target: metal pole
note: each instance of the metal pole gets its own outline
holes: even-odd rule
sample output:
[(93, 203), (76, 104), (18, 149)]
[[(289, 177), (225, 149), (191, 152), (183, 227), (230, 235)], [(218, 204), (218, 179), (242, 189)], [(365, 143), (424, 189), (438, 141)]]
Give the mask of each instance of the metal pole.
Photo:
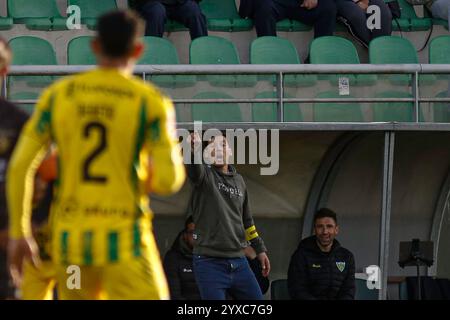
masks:
[(417, 294), (418, 300), (421, 300), (421, 283), (420, 270), (419, 261), (416, 261), (417, 266), (417, 270), (418, 286), (418, 292)]
[(284, 96), (283, 73), (281, 72), (280, 71), (277, 75), (277, 88), (278, 108), (278, 120), (279, 122), (283, 122), (284, 120), (284, 100), (283, 102)]
[(412, 85), (412, 89), (414, 100), (414, 118), (415, 122), (420, 122), (419, 109), (420, 111), (419, 96), (419, 76), (417, 71), (413, 73)]
[(387, 300), (387, 283), (388, 277), (389, 255), (389, 243), (390, 221), (391, 210), (392, 190), (393, 165), (395, 146), (395, 133), (391, 131), (385, 132), (384, 147), (383, 174), (382, 210), (381, 214), (380, 233), (379, 265), (381, 272), (381, 288), (379, 291), (379, 300)]

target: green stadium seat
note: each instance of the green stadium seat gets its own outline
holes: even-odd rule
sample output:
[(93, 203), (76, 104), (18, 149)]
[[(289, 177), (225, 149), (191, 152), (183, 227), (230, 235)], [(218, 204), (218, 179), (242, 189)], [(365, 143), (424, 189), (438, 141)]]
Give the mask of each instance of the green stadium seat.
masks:
[(286, 32), (294, 32), (309, 31), (312, 29), (312, 25), (308, 25), (296, 20), (286, 19), (277, 22), (276, 27), (277, 31)]
[(12, 28), (13, 24), (13, 19), (9, 17), (0, 17), (0, 30), (8, 30)]
[[(364, 121), (360, 105), (357, 103), (335, 103), (321, 102), (317, 102), (313, 104), (313, 115), (314, 121), (319, 122), (360, 122)], [(334, 91), (326, 91), (328, 92), (323, 92), (316, 95), (316, 98), (343, 98)], [(348, 95), (343, 97), (347, 98), (351, 98), (352, 96)]]
[[(197, 103), (192, 105), (192, 115), (193, 121), (214, 122), (242, 122), (242, 117), (240, 108), (237, 103)], [(230, 95), (224, 93), (216, 92), (205, 92), (197, 94), (192, 98), (197, 99), (233, 99)]]
[(444, 35), (433, 38), (429, 45), (429, 64), (450, 64), (450, 35)]
[[(9, 44), (13, 52), (14, 52), (12, 64), (15, 65), (57, 65), (57, 61), (55, 52), (51, 44), (45, 40), (40, 38), (29, 36), (20, 36), (22, 37), (17, 37), (10, 40)], [(56, 78), (52, 76), (11, 76), (9, 79), (9, 86), (13, 87), (15, 82), (24, 81), (31, 87), (46, 87)]]
[[(429, 45), (429, 53), (428, 55), (430, 64), (450, 64), (450, 36), (446, 35), (442, 35), (434, 38)], [(441, 80), (446, 80), (450, 79), (450, 74), (440, 74), (435, 76)]]
[[(392, 27), (393, 31), (400, 31), (404, 32), (409, 31), (422, 31), (429, 30), (432, 24), (432, 20), (429, 18), (419, 18), (416, 13), (412, 5), (405, 0), (398, 0), (401, 10), (401, 17), (397, 21), (393, 20), (392, 23)], [(391, 1), (385, 0), (386, 3)]]
[(378, 300), (379, 290), (375, 289), (369, 289), (367, 286), (367, 280), (355, 278), (355, 300)]
[[(170, 41), (164, 38), (154, 37), (149, 36), (144, 38), (144, 42), (146, 47), (144, 54), (137, 64), (143, 65), (159, 65), (163, 64), (170, 65), (174, 65), (179, 64), (179, 58), (175, 47)], [(150, 75), (145, 78), (151, 81), (158, 86), (166, 88), (181, 88), (194, 86), (196, 82), (196, 77), (193, 75)]]
[[(409, 40), (396, 36), (382, 36), (371, 41), (369, 45), (369, 59), (371, 64), (415, 64), (419, 63), (416, 50)], [(395, 85), (409, 85), (411, 82), (411, 75), (400, 75), (390, 75), (389, 78), (391, 83)], [(436, 76), (432, 75), (421, 75), (419, 78), (420, 85), (430, 85), (436, 82)]]
[(33, 30), (47, 31), (54, 30), (67, 30), (66, 22), (66, 18), (62, 17), (59, 11), (55, 0), (8, 0), (8, 16), (12, 18), (15, 24), (25, 24), (28, 29)]
[[(372, 104), (373, 116), (373, 121), (378, 122), (413, 122), (415, 113), (414, 108), (414, 102), (380, 102)], [(378, 98), (411, 98), (413, 97), (410, 93), (397, 91), (386, 91), (374, 95)], [(423, 121), (424, 119), (422, 112), (420, 110), (419, 115), (420, 121)]]
[(242, 19), (239, 15), (236, 6), (235, 0), (201, 0), (200, 5), (201, 9), (207, 19), (208, 29), (212, 31), (218, 31), (231, 32), (244, 31), (251, 30), (253, 26), (252, 20), (248, 19)]
[[(215, 36), (206, 36), (204, 37), (197, 38), (191, 42), (190, 49), (190, 64), (240, 64), (240, 61), (236, 47), (231, 41)], [(209, 81), (211, 85), (223, 87), (251, 87), (256, 85), (257, 77), (253, 75), (209, 75), (205, 78)]]
[[(278, 103), (252, 103), (252, 118), (254, 122), (278, 122)], [(302, 113), (300, 107), (298, 103), (284, 103), (284, 118), (283, 116), (285, 122), (299, 122), (303, 121)], [(261, 99), (262, 98), (277, 98), (277, 92), (263, 92), (256, 95), (255, 98)], [(291, 98), (286, 95), (285, 98)]]
[[(299, 58), (297, 50), (289, 40), (278, 37), (267, 36), (265, 37), (260, 37), (256, 39), (251, 43), (250, 52), (250, 64), (300, 64), (301, 62)], [(284, 85), (288, 87), (306, 87), (315, 85), (317, 78), (315, 75), (285, 75), (284, 80)], [(260, 76), (259, 79), (267, 79), (276, 85), (276, 76)]]
[(81, 21), (84, 25), (85, 23), (89, 29), (94, 30), (96, 29), (97, 22), (97, 18), (104, 13), (118, 8), (115, 0), (94, 0), (96, 1), (88, 0), (69, 0), (69, 5), (76, 5), (80, 7), (82, 15)]
[[(450, 123), (450, 102), (442, 102), (440, 103), (433, 103), (433, 116), (434, 122), (445, 123)], [(448, 98), (450, 97), (450, 93), (447, 89), (447, 91), (440, 92), (436, 97), (442, 98), (446, 97)]]
[[(358, 54), (356, 49), (352, 42), (344, 38), (335, 36), (325, 36), (314, 39), (311, 44), (310, 53), (310, 60), (312, 64), (359, 64), (360, 62)], [(365, 75), (361, 74), (357, 75), (349, 74), (351, 75), (333, 75), (319, 76), (319, 79), (329, 79), (333, 85), (337, 85), (339, 77), (348, 77), (350, 85), (374, 85), (377, 80), (377, 75)], [(333, 51), (329, 49), (333, 47)]]
[[(34, 100), (38, 99), (39, 95), (38, 93), (34, 92), (17, 92), (10, 95), (9, 95), (8, 99), (14, 102), (14, 101), (21, 100)], [(30, 114), (34, 111), (35, 105), (35, 104), (16, 103), (17, 106), (23, 110)]]
[(74, 38), (68, 43), (67, 50), (67, 57), (69, 65), (96, 65), (96, 59), (94, 54), (91, 49), (91, 42), (94, 37), (88, 36), (79, 36), (81, 37)]
[(279, 279), (271, 282), (271, 300), (291, 300), (291, 298), (288, 289), (287, 279)]

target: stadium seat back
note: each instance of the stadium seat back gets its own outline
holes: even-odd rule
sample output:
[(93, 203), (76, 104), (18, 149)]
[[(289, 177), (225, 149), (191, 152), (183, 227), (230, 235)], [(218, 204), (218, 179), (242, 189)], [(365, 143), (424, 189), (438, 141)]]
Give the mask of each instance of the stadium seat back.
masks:
[(250, 51), (250, 64), (299, 64), (300, 61), (297, 50), (294, 46), (289, 40), (277, 37), (271, 36), (267, 36), (263, 37), (256, 38), (251, 44)]
[(14, 52), (12, 64), (15, 65), (56, 65), (57, 61), (55, 52), (51, 44), (47, 41), (43, 39), (31, 36), (21, 36), (12, 39), (9, 43), (12, 50)]
[[(143, 38), (145, 46), (145, 50), (143, 55), (139, 61), (138, 64), (142, 65), (149, 64), (159, 65), (160, 64), (174, 65), (179, 64), (179, 59), (177, 51), (174, 45), (168, 39), (156, 37), (148, 36)], [(182, 88), (194, 86), (196, 82), (196, 76), (192, 75), (148, 75), (146, 79), (163, 88)]]
[(416, 50), (409, 40), (396, 36), (383, 36), (374, 39), (370, 42), (369, 47), (369, 59), (371, 64), (413, 64), (418, 63), (418, 59)]
[(288, 288), (288, 280), (286, 279), (279, 279), (271, 282), (271, 300), (291, 300), (291, 299)]
[(229, 32), (250, 30), (253, 26), (253, 22), (249, 19), (242, 19), (239, 15), (236, 6), (235, 0), (203, 0), (200, 2), (200, 6), (203, 13), (206, 16), (208, 25), (208, 29), (214, 31), (222, 31)]
[[(300, 64), (301, 62), (297, 50), (289, 40), (278, 37), (268, 36), (263, 37), (259, 37), (252, 42), (250, 48), (250, 64)], [(288, 87), (302, 87), (311, 86), (315, 84), (317, 80), (317, 76), (313, 75), (291, 75), (284, 75), (284, 85)], [(276, 76), (271, 76), (261, 75), (257, 77), (261, 80), (269, 80), (276, 86)]]
[[(378, 122), (410, 122), (414, 121), (414, 102), (380, 102), (372, 104), (373, 114), (373, 121)], [(398, 91), (387, 91), (376, 94), (376, 98), (411, 98), (413, 97), (410, 93)], [(419, 116), (423, 121), (423, 117), (419, 111)]]
[(241, 19), (237, 11), (235, 0), (201, 0), (200, 5), (201, 9), (207, 18), (212, 19)]
[(341, 37), (333, 36), (326, 36), (317, 38), (312, 41), (310, 51), (310, 55), (311, 63), (316, 64), (359, 64), (360, 62), (358, 54), (356, 49), (352, 42), (348, 40)]
[(190, 49), (190, 64), (239, 64), (240, 62), (237, 50), (234, 44), (230, 41), (223, 38), (218, 37), (214, 36), (207, 36), (203, 37), (197, 38), (191, 42)]
[(139, 61), (139, 64), (179, 64), (179, 58), (175, 46), (168, 39), (156, 37), (148, 36), (144, 38), (145, 50), (143, 55)]
[[(313, 106), (313, 113), (314, 121), (319, 122), (363, 122), (363, 117), (360, 105), (357, 103), (346, 103), (316, 102)], [(318, 98), (342, 98), (336, 92), (332, 91), (322, 92), (315, 96)], [(351, 98), (351, 96), (344, 96), (347, 97)]]
[(88, 36), (82, 36), (72, 39), (69, 43), (67, 49), (67, 56), (69, 65), (96, 65), (96, 59), (94, 54), (91, 49), (91, 42), (94, 37)]
[(442, 35), (444, 36), (439, 36), (435, 38), (430, 42), (429, 49), (429, 63), (434, 64), (450, 64), (450, 36), (446, 35)]
[[(356, 49), (352, 42), (341, 37), (333, 36), (325, 36), (323, 37), (317, 38), (312, 41), (310, 51), (310, 55), (311, 63), (316, 64), (359, 64), (360, 60)], [(377, 75), (354, 74), (340, 75), (320, 75), (318, 79), (327, 79), (331, 82), (333, 86), (337, 85), (340, 77), (346, 77), (349, 79), (350, 85), (372, 85), (376, 83)], [(329, 49), (333, 47), (333, 51)]]
[[(242, 121), (242, 117), (240, 108), (237, 103), (197, 103), (192, 105), (192, 115), (193, 121), (216, 122), (238, 122)], [(205, 93), (200, 93), (194, 96), (194, 99), (233, 99), (230, 95), (224, 93), (216, 92), (203, 92)]]
[[(278, 103), (252, 103), (252, 117), (253, 121), (258, 122), (278, 122)], [(284, 103), (284, 121), (289, 122), (299, 122), (303, 121), (302, 113), (300, 107), (298, 103)], [(256, 95), (255, 98), (261, 99), (262, 98), (277, 98), (277, 92), (263, 92)], [(289, 98), (289, 95), (284, 97)]]
[(358, 279), (357, 277), (355, 280), (355, 300), (378, 300), (378, 296), (379, 292), (377, 289), (369, 289), (367, 286), (367, 280), (363, 279)]
[(35, 18), (42, 18), (61, 17), (55, 0), (38, 0), (40, 1), (32, 0), (8, 0), (8, 15), (14, 19)]
[(111, 10), (117, 9), (117, 5), (115, 0), (94, 0), (96, 1), (90, 0), (69, 0), (67, 5), (76, 5), (80, 7), (82, 15), (82, 19), (85, 18), (96, 18), (102, 14)]
[[(433, 111), (433, 116), (434, 122), (446, 123), (450, 123), (450, 102), (442, 102), (438, 103), (434, 102), (432, 107)], [(443, 98), (445, 97), (448, 98), (450, 97), (450, 92), (447, 90), (439, 93), (436, 97)]]

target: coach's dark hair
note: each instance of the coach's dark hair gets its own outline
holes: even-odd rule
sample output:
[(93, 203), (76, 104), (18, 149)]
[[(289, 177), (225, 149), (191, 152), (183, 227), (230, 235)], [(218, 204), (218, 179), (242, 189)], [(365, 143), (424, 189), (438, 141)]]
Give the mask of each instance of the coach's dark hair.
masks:
[(321, 208), (315, 213), (314, 218), (314, 224), (318, 219), (325, 218), (332, 218), (335, 222), (337, 226), (337, 216), (335, 212), (328, 208)]
[(125, 57), (132, 52), (134, 46), (138, 39), (144, 35), (145, 23), (136, 13), (130, 10), (117, 10), (104, 14), (99, 19), (97, 28), (98, 30), (98, 39), (104, 55), (111, 58), (120, 58)]

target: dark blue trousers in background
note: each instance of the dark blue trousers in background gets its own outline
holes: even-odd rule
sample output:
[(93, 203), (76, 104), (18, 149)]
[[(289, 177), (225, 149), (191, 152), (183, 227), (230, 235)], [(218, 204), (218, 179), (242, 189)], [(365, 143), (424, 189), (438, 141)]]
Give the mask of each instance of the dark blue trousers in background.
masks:
[(145, 4), (138, 9), (140, 13), (146, 21), (146, 36), (153, 36), (162, 37), (164, 32), (164, 26), (167, 20), (170, 19), (177, 21), (189, 28), (191, 39), (207, 35), (207, 24), (206, 19), (201, 10), (197, 2), (191, 0), (187, 0), (182, 4), (170, 6), (156, 1), (152, 1)]
[[(277, 2), (277, 0), (259, 0), (250, 8), (253, 12), (249, 17), (253, 19), (258, 37), (263, 36), (276, 36), (276, 22), (286, 19), (298, 20), (303, 23), (314, 27), (314, 37), (327, 36), (333, 35), (335, 29), (337, 8), (334, 0), (318, 0), (318, 5), (314, 9), (308, 10), (300, 6), (300, 1), (292, 1), (292, 4), (288, 1)], [(246, 0), (250, 2), (255, 0)]]

